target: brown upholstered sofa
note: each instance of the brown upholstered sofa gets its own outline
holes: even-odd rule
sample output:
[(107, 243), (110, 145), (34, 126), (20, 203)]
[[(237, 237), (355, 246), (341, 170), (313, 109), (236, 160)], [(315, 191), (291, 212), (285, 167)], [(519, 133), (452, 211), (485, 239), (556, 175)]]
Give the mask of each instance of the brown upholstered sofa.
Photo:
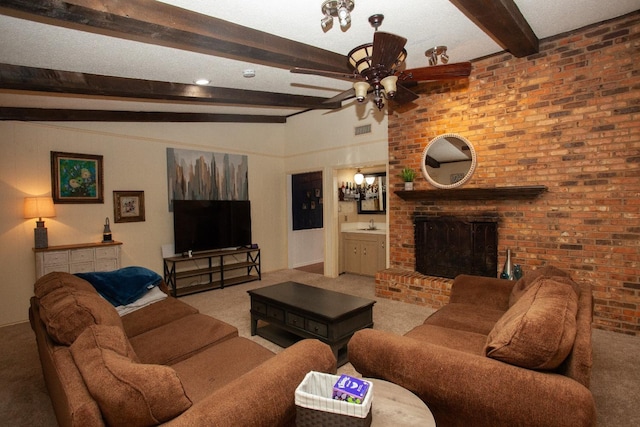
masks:
[(358, 331), (348, 343), (349, 360), (362, 376), (381, 378), (396, 383), (414, 392), (429, 406), (439, 427), (452, 426), (595, 426), (595, 405), (589, 386), (592, 362), (591, 347), (592, 297), (590, 286), (577, 284), (563, 271), (550, 266), (527, 273), (519, 282), (467, 275), (456, 276), (451, 291), (450, 302), (425, 320), (423, 324), (402, 336), (371, 329)]
[(98, 294), (89, 282), (67, 273), (50, 273), (36, 281), (29, 314), (32, 327), (35, 332), (45, 380), (60, 426), (147, 425), (164, 424), (168, 425), (265, 426), (293, 425), (295, 418), (294, 390), (310, 370), (335, 373), (336, 361), (329, 346), (316, 340), (304, 340), (276, 355), (253, 341), (239, 336), (236, 328), (212, 317), (204, 315), (182, 301), (169, 297), (121, 317), (113, 306)]

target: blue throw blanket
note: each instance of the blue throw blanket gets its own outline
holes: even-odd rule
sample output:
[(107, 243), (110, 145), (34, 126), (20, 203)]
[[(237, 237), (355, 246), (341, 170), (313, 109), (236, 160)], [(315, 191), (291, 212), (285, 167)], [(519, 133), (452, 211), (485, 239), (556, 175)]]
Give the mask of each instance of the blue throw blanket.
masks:
[(146, 268), (133, 266), (134, 267), (126, 267), (118, 270), (105, 272), (75, 273), (75, 275), (91, 283), (102, 296), (115, 306), (126, 305), (135, 301), (144, 295), (147, 291), (160, 283), (162, 279), (160, 275)]

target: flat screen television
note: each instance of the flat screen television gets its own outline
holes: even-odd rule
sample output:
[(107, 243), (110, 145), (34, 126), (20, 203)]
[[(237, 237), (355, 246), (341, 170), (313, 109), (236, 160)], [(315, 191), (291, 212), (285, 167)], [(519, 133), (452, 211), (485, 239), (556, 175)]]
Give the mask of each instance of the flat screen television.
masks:
[(180, 254), (190, 251), (197, 252), (227, 248), (234, 248), (251, 245), (251, 214), (249, 201), (227, 200), (223, 201), (213, 200), (173, 200), (174, 214), (174, 237), (175, 253)]

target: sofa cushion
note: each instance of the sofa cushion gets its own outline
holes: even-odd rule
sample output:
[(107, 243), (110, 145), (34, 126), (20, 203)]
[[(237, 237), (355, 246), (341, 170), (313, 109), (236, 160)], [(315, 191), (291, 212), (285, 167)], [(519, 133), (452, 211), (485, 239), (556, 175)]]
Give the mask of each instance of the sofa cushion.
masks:
[(516, 283), (512, 289), (509, 301), (510, 308), (524, 293), (533, 282), (540, 277), (571, 277), (568, 273), (560, 269), (550, 265), (548, 265), (526, 273)]
[(114, 306), (123, 306), (132, 303), (141, 297), (150, 289), (159, 284), (162, 280), (161, 276), (154, 272), (143, 267), (131, 266), (111, 271), (92, 272), (82, 273), (76, 273), (76, 276), (86, 280), (92, 284), (98, 292)]
[(173, 297), (169, 297), (131, 313), (122, 316), (122, 321), (126, 335), (130, 338), (159, 327), (186, 316), (198, 313), (197, 309)]
[(507, 363), (531, 369), (549, 370), (557, 368), (569, 354), (572, 348), (576, 333), (576, 319), (578, 303), (578, 296), (570, 284), (541, 276), (524, 293), (496, 324), (488, 336), (485, 351), (487, 356)]
[(39, 299), (40, 316), (46, 327), (51, 338), (61, 344), (71, 345), (75, 340), (89, 325), (103, 325), (116, 326), (122, 329), (122, 322), (115, 308), (93, 290), (89, 291), (75, 289), (70, 286), (64, 286), (51, 291)]
[(55, 289), (66, 288), (71, 288), (77, 290), (83, 290), (89, 292), (95, 291), (92, 285), (88, 282), (72, 274), (61, 272), (51, 272), (39, 278), (34, 285), (34, 293), (37, 298), (41, 298), (48, 294)]
[(424, 324), (416, 327), (405, 334), (405, 336), (411, 338), (431, 344), (449, 348), (480, 356), (484, 356), (484, 349), (488, 335), (469, 331), (452, 329), (445, 327), (428, 324)]
[(273, 357), (274, 353), (257, 343), (243, 337), (233, 337), (195, 354), (190, 357), (171, 366), (178, 374), (188, 397), (195, 403), (201, 400), (227, 384)]
[(220, 320), (199, 313), (189, 315), (130, 338), (131, 345), (142, 362), (169, 365), (185, 359), (198, 352), (212, 345), (239, 335), (236, 328)]
[(497, 321), (504, 315), (505, 311), (483, 306), (478, 304), (458, 303), (449, 303), (439, 309), (427, 318), (423, 323), (430, 325), (482, 334), (485, 336), (491, 331)]
[(130, 346), (121, 328), (95, 325), (87, 328), (70, 348), (74, 359), (91, 394), (97, 402), (104, 417), (108, 424), (114, 426), (142, 426), (155, 425), (170, 420), (188, 409), (193, 404), (185, 394), (181, 381), (175, 371), (168, 366), (140, 364), (132, 360)]

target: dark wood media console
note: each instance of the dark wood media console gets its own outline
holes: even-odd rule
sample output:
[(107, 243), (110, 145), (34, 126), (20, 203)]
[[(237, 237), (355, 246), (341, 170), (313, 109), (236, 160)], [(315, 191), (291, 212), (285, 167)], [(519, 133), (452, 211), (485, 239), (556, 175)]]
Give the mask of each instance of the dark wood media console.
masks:
[(164, 258), (164, 279), (173, 296), (177, 297), (257, 280), (261, 280), (260, 249), (241, 248), (235, 249), (211, 251), (194, 253), (191, 257), (187, 256), (178, 256)]

